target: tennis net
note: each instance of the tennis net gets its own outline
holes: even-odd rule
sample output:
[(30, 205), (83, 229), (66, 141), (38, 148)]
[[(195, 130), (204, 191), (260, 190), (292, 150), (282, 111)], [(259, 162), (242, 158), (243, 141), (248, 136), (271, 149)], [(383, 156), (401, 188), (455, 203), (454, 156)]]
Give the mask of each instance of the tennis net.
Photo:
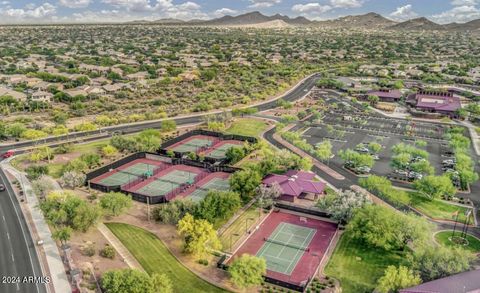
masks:
[(310, 248), (306, 247), (303, 247), (287, 243), (285, 243), (271, 239), (265, 237), (264, 240), (264, 241), (288, 247), (295, 249), (296, 249), (308, 252), (310, 251)]
[(143, 177), (143, 175), (141, 175), (130, 172), (118, 169), (117, 168), (117, 172), (122, 173), (133, 176), (138, 177)]

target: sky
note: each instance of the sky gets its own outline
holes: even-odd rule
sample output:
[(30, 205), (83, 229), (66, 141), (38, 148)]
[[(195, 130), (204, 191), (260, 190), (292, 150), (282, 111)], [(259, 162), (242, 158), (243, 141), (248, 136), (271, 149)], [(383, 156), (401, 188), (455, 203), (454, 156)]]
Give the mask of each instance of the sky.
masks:
[(313, 20), (324, 20), (349, 15), (361, 14), (369, 12), (377, 12), (388, 18), (398, 21), (424, 16), (437, 23), (464, 22), (480, 18), (480, 0), (0, 0), (0, 24), (32, 23), (113, 22), (121, 22), (135, 20), (154, 20), (164, 18), (176, 18), (185, 20), (196, 19), (208, 19), (220, 17), (227, 15), (236, 15), (253, 11), (259, 11), (267, 15), (272, 15), (278, 13), (291, 16), (304, 16)]

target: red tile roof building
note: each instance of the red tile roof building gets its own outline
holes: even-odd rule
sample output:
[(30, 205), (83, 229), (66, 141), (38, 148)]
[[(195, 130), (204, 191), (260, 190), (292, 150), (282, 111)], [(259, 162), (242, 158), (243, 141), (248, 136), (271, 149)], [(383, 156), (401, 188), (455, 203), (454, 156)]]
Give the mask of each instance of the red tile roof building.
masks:
[(322, 182), (317, 181), (313, 181), (315, 174), (310, 172), (291, 170), (282, 175), (272, 174), (266, 176), (263, 180), (263, 184), (270, 186), (275, 182), (281, 187), (282, 193), (280, 199), (291, 202), (295, 202), (295, 198), (302, 198), (309, 194), (314, 195), (314, 198), (317, 199), (319, 195), (324, 193), (325, 188), (326, 184)]
[(456, 116), (456, 111), (461, 108), (460, 98), (452, 93), (448, 92), (423, 91), (419, 91), (418, 93), (410, 95), (407, 100), (407, 102), (418, 110), (426, 112), (438, 113), (450, 116)]

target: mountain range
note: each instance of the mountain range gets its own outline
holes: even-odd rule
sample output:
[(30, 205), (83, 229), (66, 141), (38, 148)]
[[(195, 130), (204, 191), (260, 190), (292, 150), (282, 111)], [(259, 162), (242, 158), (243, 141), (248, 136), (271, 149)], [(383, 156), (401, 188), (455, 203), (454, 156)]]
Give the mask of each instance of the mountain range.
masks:
[(384, 17), (377, 13), (371, 12), (366, 14), (341, 17), (336, 19), (320, 21), (310, 20), (301, 16), (293, 18), (285, 15), (276, 14), (271, 16), (267, 16), (257, 11), (255, 11), (235, 16), (229, 15), (209, 20), (195, 20), (185, 21), (171, 18), (152, 21), (135, 21), (130, 23), (151, 23), (169, 25), (190, 25), (240, 27), (256, 27), (265, 28), (276, 27), (305, 26), (335, 28), (343, 28), (384, 29), (402, 31), (473, 31), (480, 32), (480, 18), (466, 23), (460, 23), (438, 24), (424, 17), (412, 19), (402, 22), (397, 22)]

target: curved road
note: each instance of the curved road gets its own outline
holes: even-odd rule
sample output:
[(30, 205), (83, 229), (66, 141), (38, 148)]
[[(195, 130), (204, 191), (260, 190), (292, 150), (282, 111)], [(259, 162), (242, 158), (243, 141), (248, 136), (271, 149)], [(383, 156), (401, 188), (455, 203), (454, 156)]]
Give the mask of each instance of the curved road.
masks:
[[(51, 143), (53, 146), (61, 144), (65, 141), (94, 135), (98, 135), (95, 137), (90, 139), (86, 139), (83, 141), (96, 140), (103, 137), (108, 137), (115, 133), (131, 133), (138, 132), (147, 128), (160, 128), (163, 121), (168, 120), (174, 120), (178, 126), (198, 123), (202, 122), (202, 118), (212, 113), (199, 113), (193, 115), (167, 118), (153, 121), (148, 121), (123, 125), (112, 126), (93, 131), (75, 133), (54, 137), (50, 137), (43, 140), (19, 142), (7, 145), (0, 145), (0, 154), (8, 150), (13, 149), (29, 147), (39, 144)], [(315, 86), (315, 82), (319, 79), (320, 74), (314, 74), (307, 78), (281, 97), (284, 101), (294, 101), (302, 97)], [(256, 108), (261, 111), (272, 109), (277, 107), (277, 98), (269, 101), (250, 106), (245, 108)], [(17, 154), (22, 152), (16, 152)]]
[[(4, 172), (0, 168), (0, 183), (6, 186), (7, 190), (0, 193), (0, 277), (7, 276), (22, 277), (27, 276), (42, 276), (40, 265), (33, 241), (27, 227), (17, 199), (11, 187), (6, 179)], [(64, 141), (86, 137), (83, 141), (96, 140), (109, 137), (117, 132), (128, 133), (138, 132), (147, 128), (159, 128), (164, 120), (174, 120), (177, 125), (185, 125), (198, 123), (202, 122), (202, 118), (210, 113), (199, 113), (199, 114), (182, 117), (170, 118), (154, 121), (149, 121), (125, 125), (120, 125), (89, 132), (75, 133), (57, 137), (52, 137), (37, 141), (29, 141), (0, 146), (0, 155), (8, 150), (13, 149), (29, 147), (41, 144), (49, 143), (53, 146), (62, 144)], [(287, 101), (294, 101), (302, 97), (312, 89), (320, 76), (319, 74), (314, 74), (303, 81), (283, 96), (281, 98)], [(9, 292), (42, 293), (46, 292), (46, 287), (41, 284), (27, 284), (23, 283), (13, 284), (3, 284), (0, 279), (0, 292)], [(271, 109), (277, 107), (277, 99), (251, 106), (249, 108), (256, 108), (260, 111)], [(88, 139), (87, 136), (97, 135)], [(16, 154), (22, 153), (24, 151), (17, 151)]]

